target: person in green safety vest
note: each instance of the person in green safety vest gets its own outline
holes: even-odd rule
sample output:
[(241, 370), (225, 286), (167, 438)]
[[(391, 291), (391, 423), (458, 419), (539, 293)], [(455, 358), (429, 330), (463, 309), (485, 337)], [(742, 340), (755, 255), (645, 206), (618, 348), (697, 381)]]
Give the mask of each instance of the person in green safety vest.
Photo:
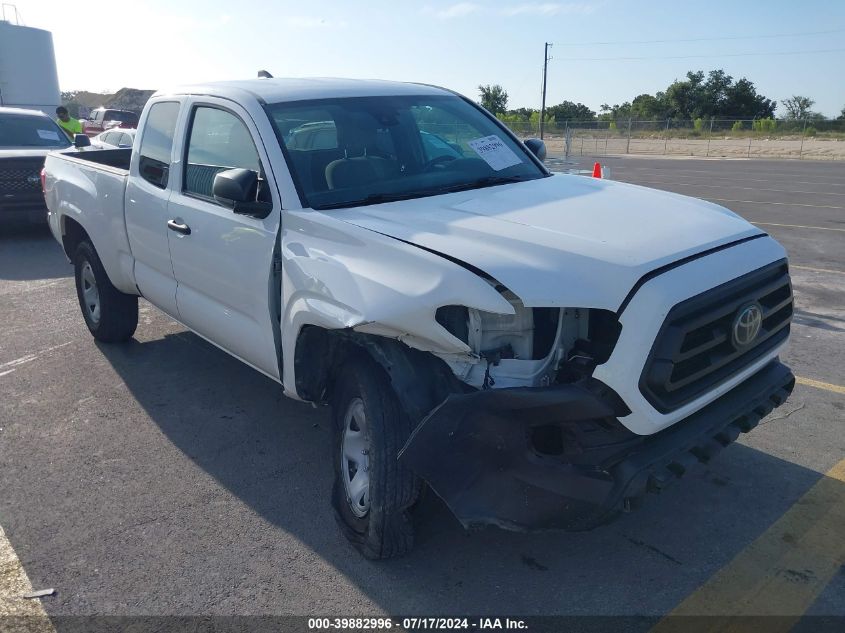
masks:
[(83, 133), (82, 125), (78, 119), (70, 117), (67, 109), (63, 106), (56, 107), (57, 123), (67, 135), (70, 140), (74, 140), (74, 135)]

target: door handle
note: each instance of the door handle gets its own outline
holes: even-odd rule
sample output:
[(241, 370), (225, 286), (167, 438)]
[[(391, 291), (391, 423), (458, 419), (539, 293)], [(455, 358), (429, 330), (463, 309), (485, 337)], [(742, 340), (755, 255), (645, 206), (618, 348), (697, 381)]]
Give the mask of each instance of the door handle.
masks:
[(183, 223), (179, 223), (174, 220), (168, 220), (167, 225), (168, 229), (184, 235), (191, 235), (191, 230), (189, 226)]

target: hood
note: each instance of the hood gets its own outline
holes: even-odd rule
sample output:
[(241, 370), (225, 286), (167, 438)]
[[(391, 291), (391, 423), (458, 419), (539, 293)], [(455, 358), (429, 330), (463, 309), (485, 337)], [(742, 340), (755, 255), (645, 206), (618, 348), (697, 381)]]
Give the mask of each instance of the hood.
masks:
[(590, 307), (616, 311), (639, 279), (646, 273), (683, 258), (743, 238), (764, 233), (729, 210), (698, 199), (633, 185), (572, 175), (558, 174), (547, 178), (425, 198), (327, 212), (340, 220), (426, 248), (476, 267), (509, 288), (529, 307)]

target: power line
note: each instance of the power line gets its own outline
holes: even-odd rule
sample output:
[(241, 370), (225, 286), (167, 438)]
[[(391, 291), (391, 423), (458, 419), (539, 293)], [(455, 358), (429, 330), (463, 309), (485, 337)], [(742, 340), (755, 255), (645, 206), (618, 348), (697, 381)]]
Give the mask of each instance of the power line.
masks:
[(693, 38), (649, 40), (628, 40), (606, 41), (580, 42), (563, 42), (554, 44), (561, 46), (611, 45), (620, 44), (646, 44), (669, 43), (698, 42), (739, 40), (754, 39), (767, 39), (829, 34), (843, 32), (845, 29), (834, 29), (832, 30), (758, 35), (727, 36), (719, 37)]
[(564, 61), (626, 61), (649, 60), (687, 59), (706, 58), (735, 57), (760, 56), (776, 56), (810, 54), (820, 54), (841, 52), (845, 52), (845, 48), (838, 48), (836, 49), (802, 50), (794, 51), (758, 52), (753, 52), (729, 54), (718, 54), (671, 56), (662, 55), (650, 56), (631, 56), (609, 57), (567, 57), (558, 59)]

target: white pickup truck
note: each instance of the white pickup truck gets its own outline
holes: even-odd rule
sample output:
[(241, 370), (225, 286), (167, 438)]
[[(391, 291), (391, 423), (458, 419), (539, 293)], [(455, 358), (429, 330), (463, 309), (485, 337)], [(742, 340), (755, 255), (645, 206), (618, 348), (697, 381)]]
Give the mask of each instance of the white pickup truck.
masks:
[(139, 296), (243, 362), (281, 383), (290, 397), (334, 407), (333, 503), (341, 530), (371, 559), (403, 554), (413, 545), (412, 508), (427, 484), (466, 527), (589, 529), (637, 506), (647, 492), (659, 491), (698, 462), (706, 462), (788, 397), (795, 377), (777, 358), (789, 334), (793, 302), (785, 250), (765, 233), (721, 206), (661, 191), (545, 170), (542, 141), (520, 141), (484, 109), (451, 91), (426, 85), (373, 81), (269, 78), (194, 86), (156, 94), (145, 107), (133, 149), (53, 152), (45, 162), (45, 192), (52, 232), (73, 264), (82, 316), (96, 340), (122, 342), (136, 331)]

